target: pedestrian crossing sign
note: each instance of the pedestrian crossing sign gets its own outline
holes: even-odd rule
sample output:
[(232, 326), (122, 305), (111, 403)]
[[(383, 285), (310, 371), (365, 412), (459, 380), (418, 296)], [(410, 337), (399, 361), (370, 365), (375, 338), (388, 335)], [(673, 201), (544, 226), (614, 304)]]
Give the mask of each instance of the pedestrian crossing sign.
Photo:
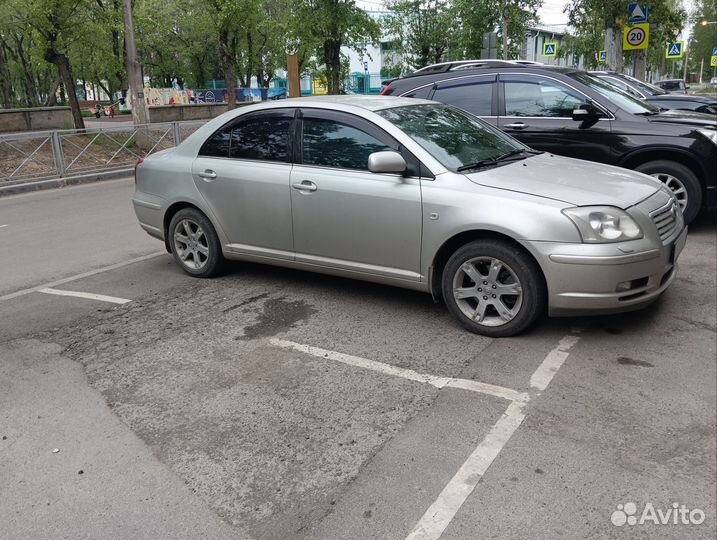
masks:
[(606, 62), (607, 56), (607, 51), (605, 50), (601, 50), (598, 54), (598, 58), (599, 62), (604, 63)]
[(555, 42), (546, 42), (543, 46), (543, 56), (546, 57), (555, 57), (557, 52), (557, 43)]
[(666, 59), (678, 59), (683, 57), (684, 47), (684, 42), (675, 42), (673, 43), (667, 43), (665, 55)]

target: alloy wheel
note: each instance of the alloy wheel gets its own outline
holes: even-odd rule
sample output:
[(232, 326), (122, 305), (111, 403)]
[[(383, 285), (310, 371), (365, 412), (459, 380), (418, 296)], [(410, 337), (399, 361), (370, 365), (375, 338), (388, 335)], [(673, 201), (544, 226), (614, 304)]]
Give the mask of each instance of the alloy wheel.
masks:
[(520, 310), (523, 297), (522, 286), (515, 272), (502, 260), (489, 257), (475, 257), (463, 263), (458, 269), (453, 278), (453, 294), (457, 305), (463, 314), (474, 322), (486, 326), (501, 326), (513, 320)]
[(194, 270), (200, 270), (206, 265), (209, 257), (209, 245), (207, 237), (203, 229), (199, 224), (189, 219), (183, 219), (176, 224), (173, 236), (175, 251), (179, 257), (180, 261), (188, 268)]

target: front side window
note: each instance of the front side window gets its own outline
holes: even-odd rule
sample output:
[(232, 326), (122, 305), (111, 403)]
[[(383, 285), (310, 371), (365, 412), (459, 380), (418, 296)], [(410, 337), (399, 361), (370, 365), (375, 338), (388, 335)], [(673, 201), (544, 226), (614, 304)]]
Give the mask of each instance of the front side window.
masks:
[(593, 90), (605, 98), (612, 106), (611, 110), (616, 106), (632, 114), (639, 114), (643, 115), (657, 113), (658, 109), (639, 99), (635, 98), (602, 80), (588, 73), (576, 71), (568, 74), (569, 77)]
[(536, 78), (528, 78), (521, 80), (505, 80), (505, 102), (506, 116), (529, 117), (556, 117), (571, 118), (573, 110), (586, 103), (584, 97), (571, 89), (552, 81)]
[(382, 151), (394, 150), (374, 137), (354, 127), (333, 120), (316, 118), (304, 118), (303, 123), (303, 147), (302, 156), (303, 164), (327, 167), (347, 169), (368, 170), (368, 158), (371, 153)]
[(413, 139), (447, 168), (455, 170), (485, 160), (492, 160), (516, 151), (528, 151), (529, 149), (516, 140), (476, 117), (450, 106), (434, 104), (397, 107), (376, 111), (379, 115), (391, 122)]
[(283, 116), (271, 115), (249, 117), (217, 132), (205, 143), (200, 151), (200, 156), (282, 162), (286, 162), (288, 155), (288, 146), (291, 118)]
[(452, 105), (478, 116), (490, 116), (492, 113), (492, 101), (493, 79), (485, 77), (484, 80), (472, 81), (470, 83), (454, 84), (437, 88), (432, 99), (447, 104)]

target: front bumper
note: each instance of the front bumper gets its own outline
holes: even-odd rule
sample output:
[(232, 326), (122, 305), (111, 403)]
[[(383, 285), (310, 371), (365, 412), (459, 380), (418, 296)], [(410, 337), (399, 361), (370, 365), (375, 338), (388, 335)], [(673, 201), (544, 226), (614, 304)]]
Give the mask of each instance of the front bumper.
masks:
[[(638, 242), (645, 248), (626, 253), (628, 246), (620, 244), (564, 244), (545, 242), (532, 242), (529, 246), (543, 269), (548, 289), (549, 314), (554, 316), (608, 314), (640, 309), (653, 301), (670, 286), (676, 274), (678, 257), (686, 241), (687, 230), (684, 226), (663, 242), (658, 238), (651, 243), (648, 238)], [(626, 290), (618, 290), (618, 284), (628, 284)]]

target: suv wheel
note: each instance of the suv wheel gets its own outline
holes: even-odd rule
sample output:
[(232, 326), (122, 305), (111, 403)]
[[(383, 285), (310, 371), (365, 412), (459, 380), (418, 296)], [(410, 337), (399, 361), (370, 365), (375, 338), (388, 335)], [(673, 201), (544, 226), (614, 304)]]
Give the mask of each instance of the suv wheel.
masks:
[(223, 261), (220, 244), (214, 228), (208, 218), (195, 208), (186, 208), (179, 211), (172, 217), (168, 231), (170, 247), (174, 258), (185, 272), (195, 277), (205, 278), (215, 276), (221, 269)]
[(639, 166), (635, 170), (657, 178), (673, 191), (683, 212), (685, 223), (689, 224), (698, 214), (702, 205), (702, 190), (699, 181), (693, 172), (685, 166), (676, 162), (659, 160), (648, 162)]
[(463, 246), (449, 258), (442, 275), (442, 292), (448, 309), (461, 325), (471, 332), (492, 337), (504, 337), (516, 335), (529, 327), (545, 311), (547, 302), (546, 293), (540, 269), (528, 255), (505, 242), (491, 239), (474, 241)]

